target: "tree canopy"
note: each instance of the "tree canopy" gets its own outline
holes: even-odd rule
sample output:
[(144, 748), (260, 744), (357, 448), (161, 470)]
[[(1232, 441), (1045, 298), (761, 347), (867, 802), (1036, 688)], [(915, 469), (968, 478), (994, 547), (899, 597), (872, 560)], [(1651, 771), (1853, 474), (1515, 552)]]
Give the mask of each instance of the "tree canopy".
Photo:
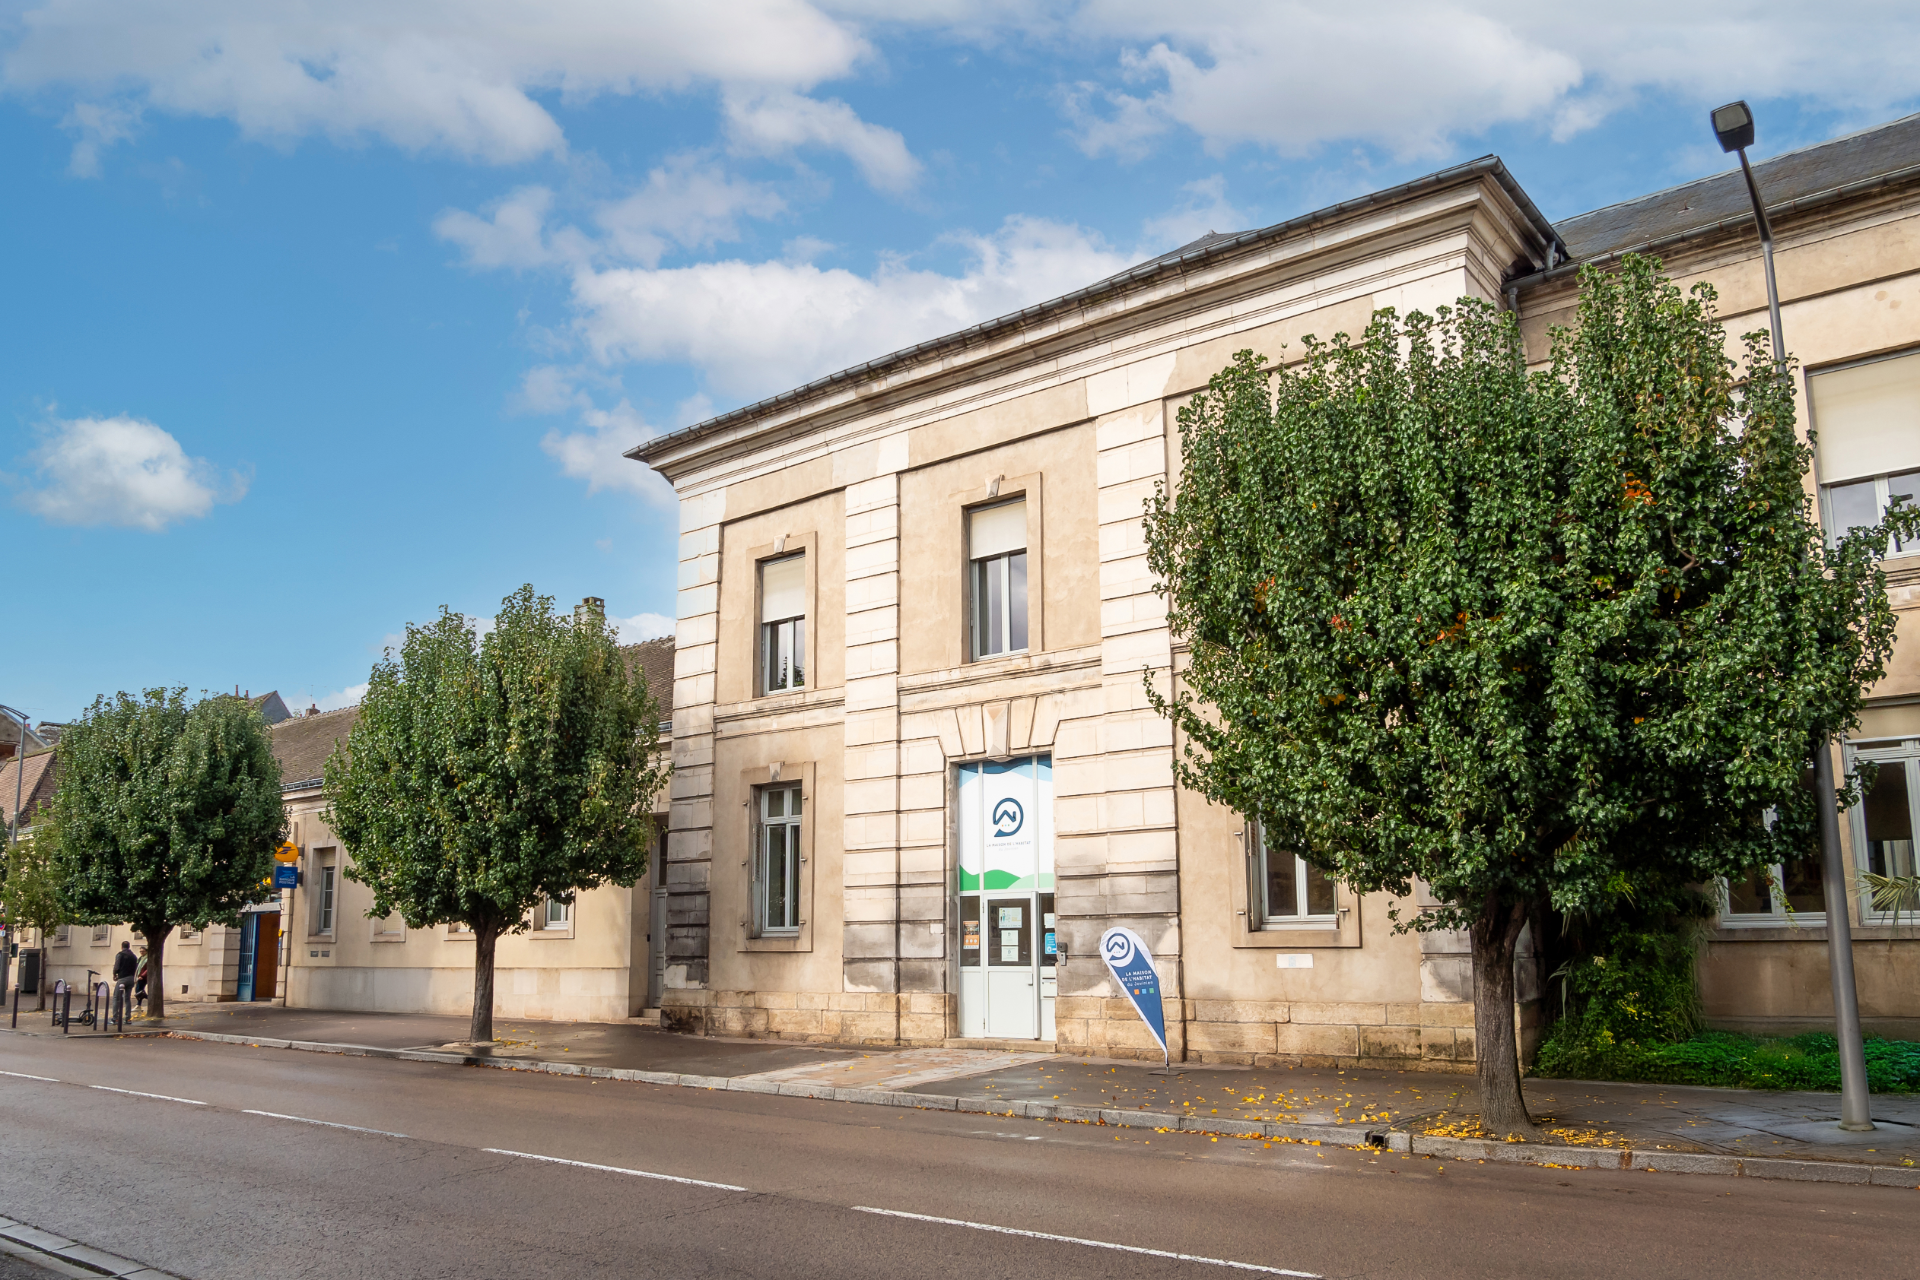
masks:
[(491, 1040), (494, 948), (499, 936), (529, 928), (528, 914), (547, 897), (571, 903), (576, 892), (609, 883), (630, 887), (646, 870), (653, 833), (651, 802), (667, 775), (657, 744), (659, 715), (640, 673), (629, 665), (605, 619), (594, 613), (563, 619), (529, 584), (504, 600), (492, 630), (479, 638), (469, 619), (447, 610), (430, 626), (409, 626), (401, 651), (374, 666), (355, 727), (327, 761), (328, 821), (352, 854), (345, 876), (373, 890), (373, 917), (398, 911), (411, 927), (455, 923), (472, 929), (476, 946), (472, 1040)]
[(1814, 837), (1817, 801), (1801, 780), (1818, 745), (1851, 724), (1890, 653), (1895, 623), (1875, 557), (1885, 531), (1858, 533), (1829, 548), (1810, 512), (1808, 447), (1796, 437), (1791, 376), (1752, 334), (1736, 367), (1705, 285), (1683, 296), (1648, 259), (1628, 258), (1614, 274), (1583, 271), (1577, 327), (1555, 332), (1549, 369), (1528, 374), (1514, 318), (1471, 298), (1432, 317), (1379, 312), (1360, 340), (1308, 341), (1303, 363), (1276, 371), (1244, 352), (1179, 414), (1183, 454), (1177, 490), (1154, 498), (1146, 520), (1149, 557), (1191, 661), (1160, 708), (1183, 730), (1182, 783), (1263, 822), (1274, 846), (1292, 849), (1358, 891), (1409, 895), (1422, 880), (1444, 905), (1402, 924), (1471, 931), (1483, 1114), (1489, 1126), (1525, 1132), (1511, 1013), (1513, 944), (1534, 909), (1602, 910), (1651, 880), (1699, 882), (1800, 855)]
[(150, 1018), (165, 1017), (164, 947), (176, 925), (237, 924), (243, 907), (265, 899), (272, 852), (285, 834), (279, 770), (266, 724), (256, 709), (242, 699), (217, 694), (189, 705), (181, 688), (102, 698), (65, 729), (57, 746), (60, 774), (47, 821), (35, 840), (49, 845), (65, 905), (79, 923), (128, 922), (145, 938), (149, 956)]

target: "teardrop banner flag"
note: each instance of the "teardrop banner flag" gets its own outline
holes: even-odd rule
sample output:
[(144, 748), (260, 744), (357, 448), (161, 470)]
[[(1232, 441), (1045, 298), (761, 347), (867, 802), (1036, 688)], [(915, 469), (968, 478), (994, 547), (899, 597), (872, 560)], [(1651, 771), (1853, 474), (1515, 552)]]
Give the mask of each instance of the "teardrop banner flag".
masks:
[(1162, 1049), (1166, 1064), (1170, 1067), (1159, 981), (1151, 961), (1150, 951), (1142, 939), (1130, 929), (1115, 926), (1103, 932), (1100, 945), (1102, 955), (1109, 969)]

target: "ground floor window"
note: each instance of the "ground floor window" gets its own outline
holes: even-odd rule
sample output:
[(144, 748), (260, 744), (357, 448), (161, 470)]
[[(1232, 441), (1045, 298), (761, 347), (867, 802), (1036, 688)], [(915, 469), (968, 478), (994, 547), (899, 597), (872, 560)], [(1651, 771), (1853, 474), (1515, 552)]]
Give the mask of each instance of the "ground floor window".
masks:
[(758, 797), (758, 830), (756, 834), (755, 864), (756, 912), (761, 934), (793, 933), (799, 929), (802, 797), (799, 784), (761, 788)]
[[(1852, 816), (1857, 869), (1860, 874), (1863, 918), (1887, 921), (1897, 916), (1910, 919), (1920, 906), (1915, 900), (1920, 866), (1916, 865), (1914, 830), (1920, 815), (1920, 739), (1902, 742), (1858, 748), (1853, 751), (1855, 763), (1870, 762), (1877, 766), (1876, 774)], [(1900, 881), (1907, 882), (1905, 893), (1899, 892)]]
[(1337, 921), (1335, 882), (1322, 871), (1312, 866), (1292, 848), (1271, 847), (1262, 823), (1255, 822), (1250, 826), (1248, 838), (1251, 842), (1256, 899), (1263, 927), (1282, 927), (1310, 921), (1319, 924)]

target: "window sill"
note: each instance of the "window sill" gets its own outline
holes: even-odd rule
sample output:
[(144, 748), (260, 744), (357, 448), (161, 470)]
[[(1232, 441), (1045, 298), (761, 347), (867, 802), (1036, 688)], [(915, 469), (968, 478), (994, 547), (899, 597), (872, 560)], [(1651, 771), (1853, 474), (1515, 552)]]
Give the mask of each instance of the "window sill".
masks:
[(740, 949), (745, 952), (782, 953), (802, 953), (811, 951), (811, 929), (804, 925), (795, 933), (748, 935), (741, 940)]
[(407, 940), (405, 934), (381, 934), (371, 936), (370, 941), (374, 945), (403, 943)]
[(542, 928), (529, 931), (530, 936), (537, 939), (556, 940), (572, 940), (575, 935), (574, 930), (570, 927), (565, 928)]

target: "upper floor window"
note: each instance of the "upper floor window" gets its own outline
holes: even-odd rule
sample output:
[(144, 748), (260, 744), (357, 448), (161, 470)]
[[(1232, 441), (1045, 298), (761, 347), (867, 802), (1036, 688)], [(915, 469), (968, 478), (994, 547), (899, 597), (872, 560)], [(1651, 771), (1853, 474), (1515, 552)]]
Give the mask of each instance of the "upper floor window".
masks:
[(542, 928), (552, 930), (566, 930), (571, 928), (571, 904), (556, 898), (550, 897), (545, 899), (542, 920)]
[(976, 659), (1025, 650), (1028, 646), (1027, 550), (1027, 504), (1023, 498), (968, 512), (968, 537), (971, 656)]
[(770, 693), (806, 687), (806, 555), (802, 553), (760, 563), (761, 692)]
[(1337, 920), (1335, 882), (1292, 849), (1270, 847), (1263, 825), (1256, 822), (1250, 826), (1250, 838), (1253, 843), (1253, 868), (1262, 927), (1290, 925), (1306, 922), (1324, 923)]
[[(1910, 353), (1810, 375), (1809, 385), (1819, 452), (1822, 517), (1830, 542), (1836, 541), (1852, 528), (1877, 525), (1894, 497), (1920, 500), (1920, 353)], [(1920, 554), (1920, 543), (1893, 538), (1882, 553), (1889, 556)]]
[(754, 862), (757, 924), (761, 933), (794, 933), (800, 927), (801, 837), (802, 796), (799, 784), (762, 787), (758, 795), (758, 829)]

